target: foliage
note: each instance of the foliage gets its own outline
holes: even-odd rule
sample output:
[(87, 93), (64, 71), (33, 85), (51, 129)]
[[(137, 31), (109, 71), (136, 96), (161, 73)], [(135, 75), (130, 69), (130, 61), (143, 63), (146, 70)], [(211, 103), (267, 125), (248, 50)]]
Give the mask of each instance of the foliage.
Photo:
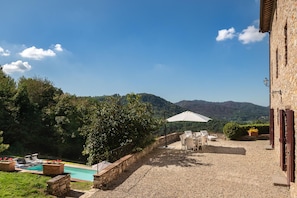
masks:
[(199, 100), (195, 100), (191, 101), (181, 101), (175, 104), (181, 107), (188, 109), (191, 111), (199, 113), (215, 119), (230, 121), (241, 123), (245, 123), (255, 121), (263, 123), (268, 122), (269, 112), (269, 107), (265, 107), (249, 103), (243, 102), (235, 102), (231, 101), (223, 102), (210, 102)]
[(28, 173), (8, 172), (1, 172), (0, 170), (0, 181), (1, 185), (0, 192), (0, 197), (55, 197), (53, 196), (47, 195), (46, 190), (46, 181), (50, 179), (50, 177), (46, 176), (36, 175)]
[(241, 135), (241, 134), (239, 129), (239, 127), (240, 129), (239, 124), (232, 122), (230, 122), (226, 124), (223, 128), (223, 132), (226, 137), (232, 140), (234, 140), (242, 136)]
[[(90, 162), (101, 158), (114, 160), (125, 153), (141, 150), (146, 145), (153, 141), (155, 136), (164, 135), (165, 123), (167, 128), (166, 133), (188, 130), (196, 131), (203, 130), (207, 130), (210, 132), (222, 132), (223, 127), (227, 121), (199, 111), (198, 112), (214, 119), (207, 123), (192, 123), (188, 122), (166, 123), (166, 118), (189, 109), (184, 107), (176, 105), (161, 98), (150, 94), (130, 94), (123, 96), (116, 94), (112, 96), (90, 97), (78, 97), (65, 93), (60, 89), (55, 87), (51, 82), (46, 79), (21, 77), (16, 84), (12, 78), (5, 74), (0, 69), (0, 131), (4, 132), (0, 137), (0, 151), (2, 150), (4, 155), (17, 155), (21, 156), (30, 153), (38, 152), (40, 156), (74, 160), (76, 161), (85, 162), (88, 156)], [(264, 133), (265, 130), (269, 132), (266, 127), (257, 127), (260, 133)], [(244, 106), (233, 104), (223, 104), (234, 106), (240, 110)], [(254, 107), (247, 104), (245, 109), (250, 109)], [(205, 106), (212, 107), (207, 102)], [(10, 145), (8, 149), (4, 150), (8, 145)], [(220, 109), (221, 107), (212, 104)]]
[(258, 132), (259, 136), (261, 134), (269, 134), (269, 124), (251, 124), (239, 125), (238, 123), (230, 122), (224, 126), (223, 131), (226, 137), (233, 140), (238, 139), (243, 136), (248, 135), (249, 130), (253, 130)]
[(2, 138), (3, 131), (0, 131), (0, 153), (9, 148), (9, 145), (8, 144), (4, 144), (3, 141), (3, 136)]
[(150, 105), (140, 102), (140, 95), (128, 94), (126, 98), (126, 103), (123, 103), (120, 97), (109, 97), (106, 102), (99, 103), (99, 108), (94, 113), (91, 119), (93, 121), (88, 125), (84, 127), (87, 137), (84, 153), (85, 154), (89, 155), (88, 161), (91, 163), (105, 159), (109, 160), (111, 152), (119, 147), (132, 143), (135, 149), (139, 147), (143, 148), (145, 146), (153, 140), (152, 131), (156, 130), (160, 125), (159, 121), (153, 117), (153, 115)]
[(240, 125), (240, 128), (242, 128), (242, 130), (248, 132), (249, 129), (252, 128), (256, 128), (258, 131), (259, 136), (261, 134), (269, 134), (269, 124), (246, 124), (244, 125)]

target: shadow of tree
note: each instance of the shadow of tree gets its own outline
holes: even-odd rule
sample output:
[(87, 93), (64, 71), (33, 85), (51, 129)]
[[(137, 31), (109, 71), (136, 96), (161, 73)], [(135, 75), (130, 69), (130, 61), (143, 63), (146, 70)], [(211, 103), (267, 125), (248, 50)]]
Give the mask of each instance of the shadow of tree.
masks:
[(166, 167), (171, 165), (185, 167), (198, 166), (196, 165), (210, 166), (211, 164), (200, 162), (202, 161), (198, 158), (200, 157), (204, 157), (204, 155), (200, 155), (192, 151), (179, 150), (173, 149), (157, 149), (154, 154), (147, 162), (147, 165), (163, 167), (164, 166)]
[(201, 166), (211, 166), (212, 164), (207, 163), (203, 163), (199, 158), (205, 156), (197, 153), (197, 152), (181, 150), (173, 149), (162, 149), (158, 148), (160, 149), (156, 149), (149, 154), (139, 160), (133, 164), (126, 170), (119, 175), (117, 179), (108, 184), (104, 190), (112, 190), (114, 189), (121, 184), (131, 175), (138, 169), (142, 166), (145, 165), (151, 166), (166, 167), (171, 166), (171, 165), (184, 167)]

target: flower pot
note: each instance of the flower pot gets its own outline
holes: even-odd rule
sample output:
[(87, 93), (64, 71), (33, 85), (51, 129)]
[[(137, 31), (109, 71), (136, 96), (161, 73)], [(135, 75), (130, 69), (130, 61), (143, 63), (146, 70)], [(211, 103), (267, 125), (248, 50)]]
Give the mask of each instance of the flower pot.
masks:
[(0, 171), (5, 171), (10, 172), (15, 171), (15, 162), (13, 161), (0, 161)]
[(249, 136), (253, 136), (258, 137), (258, 132), (249, 132)]
[(56, 164), (43, 164), (43, 174), (46, 175), (59, 175), (64, 173), (64, 165), (63, 163), (60, 163)]

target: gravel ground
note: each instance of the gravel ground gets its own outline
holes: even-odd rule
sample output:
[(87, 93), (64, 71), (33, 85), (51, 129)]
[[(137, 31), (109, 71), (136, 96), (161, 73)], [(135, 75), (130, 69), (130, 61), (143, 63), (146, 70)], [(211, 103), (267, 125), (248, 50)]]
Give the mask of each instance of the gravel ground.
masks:
[(282, 176), (284, 174), (278, 166), (277, 158), (274, 154), (273, 150), (267, 150), (264, 148), (270, 144), (267, 140), (249, 141), (227, 141), (219, 138), (217, 141), (212, 142), (202, 151), (183, 151), (179, 142), (169, 145), (167, 149), (163, 148), (159, 148), (155, 150), (122, 174), (120, 178), (113, 183), (108, 190), (97, 190), (90, 196), (91, 198), (104, 197), (120, 198), (124, 197), (131, 198), (152, 198), (197, 197), (232, 197), (237, 198), (241, 197), (254, 198), (286, 198), (290, 197), (289, 188), (281, 186), (274, 186), (272, 182), (272, 175)]

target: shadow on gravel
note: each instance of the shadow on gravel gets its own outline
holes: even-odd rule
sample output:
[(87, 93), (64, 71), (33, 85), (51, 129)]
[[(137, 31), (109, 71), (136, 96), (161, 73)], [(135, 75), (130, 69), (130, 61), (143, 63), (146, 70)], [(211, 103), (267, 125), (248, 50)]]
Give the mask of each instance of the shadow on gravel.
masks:
[(203, 163), (196, 159), (200, 157), (205, 157), (202, 155), (195, 155), (195, 159), (192, 158), (194, 153), (197, 154), (197, 152), (181, 150), (171, 149), (155, 149), (154, 151), (139, 160), (129, 167), (128, 169), (121, 173), (117, 179), (108, 184), (104, 190), (112, 190), (123, 183), (124, 181), (138, 169), (142, 166), (144, 165), (155, 166), (164, 167), (172, 165), (184, 167), (199, 166), (210, 166), (213, 164)]
[(203, 157), (203, 155), (195, 155), (195, 158), (191, 158), (195, 152), (196, 154), (197, 152), (181, 150), (171, 149), (156, 149), (154, 153), (155, 155), (149, 159), (149, 161), (145, 164), (153, 166), (166, 167), (171, 165), (185, 167), (198, 166), (196, 165), (207, 166), (211, 166), (211, 164), (206, 163), (202, 163), (199, 159), (196, 158)]

